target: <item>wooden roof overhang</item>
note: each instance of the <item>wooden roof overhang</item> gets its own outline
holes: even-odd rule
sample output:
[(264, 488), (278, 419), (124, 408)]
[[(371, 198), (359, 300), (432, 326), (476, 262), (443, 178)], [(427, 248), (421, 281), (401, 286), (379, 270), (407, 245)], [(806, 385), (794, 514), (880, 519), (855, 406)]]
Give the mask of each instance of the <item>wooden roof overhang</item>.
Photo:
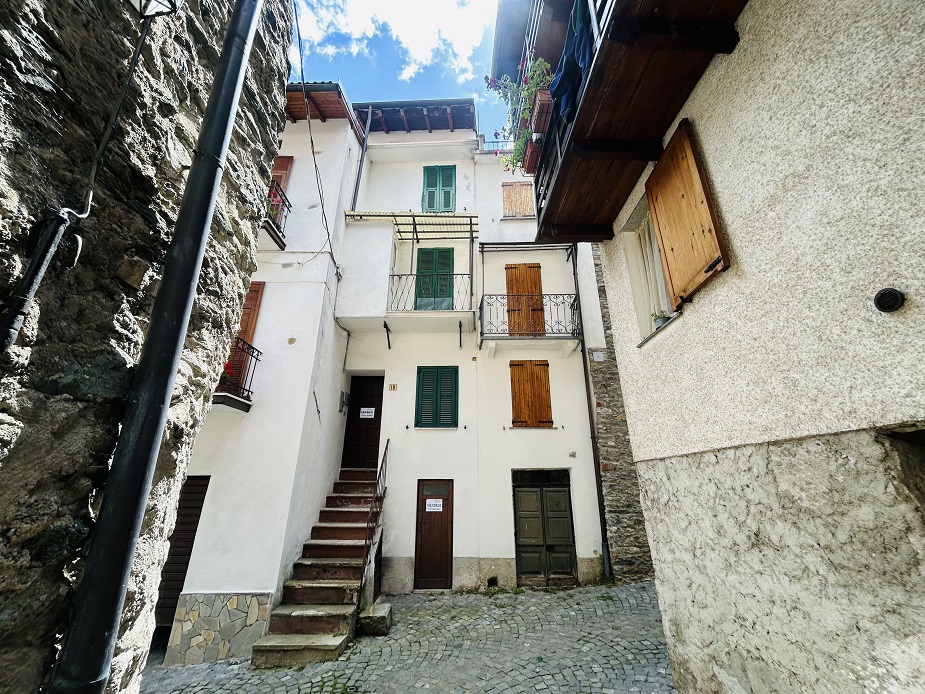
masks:
[(342, 89), (339, 84), (331, 82), (305, 83), (304, 96), (302, 83), (289, 83), (286, 88), (286, 100), (285, 113), (288, 120), (294, 123), (305, 119), (309, 113), (313, 120), (325, 122), (330, 118), (345, 118), (349, 120), (352, 129), (361, 142), (364, 134)]
[(592, 38), (596, 51), (580, 92), (577, 111), (572, 124), (562, 123), (557, 108), (547, 134), (535, 180), (538, 225), (537, 242), (560, 242), (599, 241), (613, 238), (612, 224), (649, 161), (656, 161), (662, 153), (662, 138), (716, 53), (731, 53), (739, 40), (734, 24), (748, 0), (587, 0), (592, 8)]
[(405, 101), (355, 104), (353, 108), (355, 116), (364, 129), (370, 106), (372, 107), (371, 132), (399, 132), (447, 130), (452, 132), (456, 130), (476, 130), (474, 99), (469, 98), (459, 99)]

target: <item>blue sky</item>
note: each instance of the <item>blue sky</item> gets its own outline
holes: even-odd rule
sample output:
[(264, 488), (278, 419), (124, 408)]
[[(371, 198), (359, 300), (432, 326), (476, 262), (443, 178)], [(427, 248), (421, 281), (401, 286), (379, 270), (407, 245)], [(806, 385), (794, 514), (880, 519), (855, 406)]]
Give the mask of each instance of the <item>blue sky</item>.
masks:
[[(489, 73), (497, 0), (430, 0), (426, 4), (400, 0), (297, 0), (305, 81), (339, 81), (352, 102), (419, 99), (475, 97), (480, 129), (490, 141), (494, 132), (505, 123), (506, 109), (493, 93), (486, 91), (483, 76)], [(298, 56), (294, 42), (290, 57), (293, 63), (292, 80), (299, 81)]]

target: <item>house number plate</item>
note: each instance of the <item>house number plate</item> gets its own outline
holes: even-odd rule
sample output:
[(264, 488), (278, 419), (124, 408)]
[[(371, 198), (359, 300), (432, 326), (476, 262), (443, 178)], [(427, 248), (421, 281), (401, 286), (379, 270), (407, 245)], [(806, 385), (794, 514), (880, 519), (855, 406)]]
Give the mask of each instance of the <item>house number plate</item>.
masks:
[(360, 408), (360, 413), (359, 417), (362, 419), (375, 419), (375, 408)]
[(428, 512), (441, 512), (443, 509), (443, 499), (425, 499), (425, 510)]

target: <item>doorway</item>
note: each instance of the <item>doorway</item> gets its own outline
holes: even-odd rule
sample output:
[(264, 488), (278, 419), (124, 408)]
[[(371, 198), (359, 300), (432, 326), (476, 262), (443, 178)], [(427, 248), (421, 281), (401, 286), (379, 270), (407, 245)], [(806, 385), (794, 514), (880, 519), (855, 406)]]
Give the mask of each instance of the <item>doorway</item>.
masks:
[(452, 587), (453, 537), (453, 480), (419, 480), (418, 485), (414, 580), (414, 589), (448, 589)]
[(541, 277), (541, 266), (537, 262), (505, 265), (506, 276), (508, 331), (509, 336), (527, 336), (540, 337), (546, 334), (544, 311), (544, 301)]
[(575, 585), (577, 581), (577, 563), (570, 496), (569, 470), (516, 470), (512, 472), (514, 493), (516, 565), (518, 586), (552, 586)]
[(384, 376), (353, 376), (351, 380), (341, 468), (377, 468), (381, 424)]

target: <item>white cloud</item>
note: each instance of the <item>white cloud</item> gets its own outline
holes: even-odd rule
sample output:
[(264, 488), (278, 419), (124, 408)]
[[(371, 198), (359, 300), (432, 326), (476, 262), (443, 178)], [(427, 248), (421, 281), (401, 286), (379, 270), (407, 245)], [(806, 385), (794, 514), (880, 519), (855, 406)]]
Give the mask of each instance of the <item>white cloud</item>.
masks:
[(405, 54), (405, 61), (397, 78), (407, 81), (425, 67), (437, 61), (445, 62), (449, 70), (455, 73), (457, 81), (461, 83), (473, 78), (472, 54), (482, 39), (485, 30), (493, 21), (497, 8), (497, 0), (431, 0), (425, 4), (398, 0), (299, 0), (299, 28), (307, 49), (330, 57), (340, 53), (368, 53), (369, 40), (375, 35), (388, 33), (399, 45)]

